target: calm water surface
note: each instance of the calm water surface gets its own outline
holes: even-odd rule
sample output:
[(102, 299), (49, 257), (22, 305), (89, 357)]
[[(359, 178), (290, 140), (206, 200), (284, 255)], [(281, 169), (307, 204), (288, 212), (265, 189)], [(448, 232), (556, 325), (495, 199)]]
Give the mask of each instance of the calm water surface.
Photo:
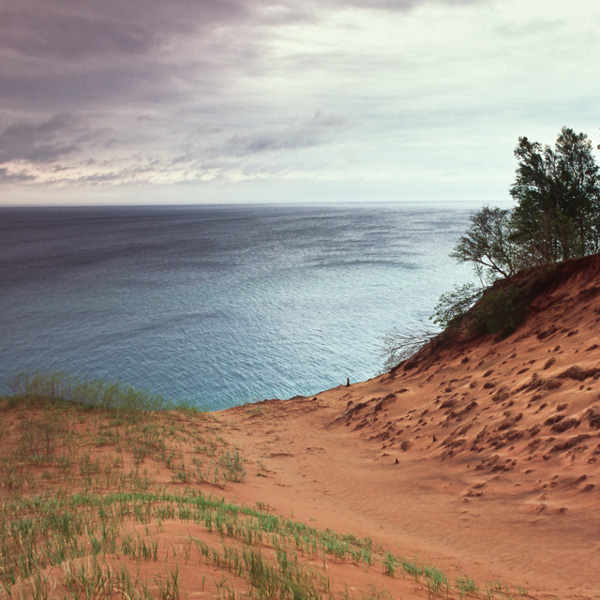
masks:
[(116, 379), (176, 398), (185, 398), (215, 409), (264, 398), (312, 394), (341, 383), (369, 378), (381, 369), (380, 337), (392, 329), (408, 330), (432, 327), (428, 319), (440, 294), (472, 278), (469, 269), (455, 264), (447, 255), (466, 226), (471, 209), (396, 206), (309, 207), (260, 206), (188, 207), (0, 208), (0, 388), (11, 374), (26, 368), (59, 369), (74, 374)]

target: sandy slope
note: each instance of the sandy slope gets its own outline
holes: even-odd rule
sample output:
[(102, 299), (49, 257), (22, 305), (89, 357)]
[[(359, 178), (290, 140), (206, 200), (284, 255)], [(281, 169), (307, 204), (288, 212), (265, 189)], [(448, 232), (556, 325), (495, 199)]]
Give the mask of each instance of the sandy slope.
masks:
[(240, 445), (250, 460), (248, 481), (233, 492), (242, 503), (267, 502), (278, 512), (324, 527), (370, 537), (395, 553), (438, 565), (452, 578), (466, 573), (480, 582), (497, 580), (525, 588), (535, 598), (600, 598), (600, 292), (600, 256), (563, 264), (549, 286), (534, 302), (528, 319), (515, 333), (505, 340), (463, 338), (450, 344), (428, 348), (394, 372), (366, 382), (335, 388), (311, 398), (271, 401), (231, 409), (216, 415), (227, 427), (229, 438)]
[[(450, 593), (441, 587), (433, 597), (458, 599), (461, 595), (455, 579), (467, 575), (478, 584), (478, 598), (600, 599), (600, 256), (560, 264), (550, 277), (535, 279), (537, 293), (526, 321), (509, 337), (501, 341), (462, 334), (433, 342), (389, 374), (349, 386), (342, 385), (309, 398), (266, 401), (209, 414), (186, 410), (122, 412), (50, 400), (44, 395), (0, 400), (0, 597), (142, 597), (145, 584), (155, 598), (216, 598), (279, 597), (281, 591), (268, 594), (250, 574), (225, 561), (225, 554), (259, 552), (284, 577), (280, 549), (319, 587), (318, 595), (304, 596), (349, 600), (421, 600), (430, 597), (426, 577), (398, 567), (394, 577), (385, 574), (386, 553), (440, 569), (449, 577)], [(374, 540), (373, 547), (351, 538), (357, 553), (330, 551), (316, 531), (294, 539), (279, 517), (317, 528)], [(246, 459), (247, 477), (223, 477), (227, 470), (221, 460), (237, 448)], [(222, 497), (259, 511), (259, 516), (219, 508)], [(116, 578), (123, 568), (136, 583), (128, 592)], [(164, 586), (176, 572), (181, 593), (167, 593)], [(66, 548), (65, 553), (44, 550), (45, 537)], [(94, 567), (99, 578), (91, 596), (86, 592)], [(257, 525), (263, 517), (277, 520), (280, 529)], [(213, 508), (198, 508), (194, 501), (210, 496)], [(71, 575), (79, 569), (88, 570), (75, 584)], [(71, 508), (74, 493), (82, 504), (85, 510)], [(71, 539), (80, 517), (86, 526)], [(140, 554), (142, 547), (154, 547), (154, 556)]]

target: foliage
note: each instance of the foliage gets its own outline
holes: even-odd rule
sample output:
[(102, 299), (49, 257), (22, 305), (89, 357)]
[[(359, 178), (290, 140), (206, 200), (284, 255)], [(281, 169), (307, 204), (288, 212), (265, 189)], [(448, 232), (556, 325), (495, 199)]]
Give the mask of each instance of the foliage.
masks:
[(525, 318), (532, 291), (527, 284), (514, 284), (514, 276), (526, 268), (552, 264), (567, 259), (600, 252), (600, 180), (599, 169), (592, 154), (592, 145), (586, 135), (565, 127), (559, 133), (554, 149), (529, 140), (525, 137), (520, 138), (515, 153), (518, 163), (514, 182), (510, 192), (516, 203), (513, 210), (485, 207), (471, 215), (469, 229), (459, 239), (450, 256), (458, 261), (472, 263), (481, 282), (491, 284), (499, 279), (510, 280), (486, 289), (467, 284), (441, 296), (431, 319), (444, 329), (464, 323), (470, 331), (485, 334), (509, 335)]
[(471, 283), (456, 287), (453, 291), (442, 295), (436, 306), (432, 320), (446, 331), (458, 327), (465, 326), (468, 331), (482, 335), (496, 334), (503, 338), (512, 333), (525, 317), (527, 306), (527, 294), (520, 287), (509, 282), (502, 285), (495, 285), (488, 288), (477, 287)]
[(503, 339), (512, 333), (524, 319), (527, 311), (528, 299), (524, 291), (519, 287), (509, 282), (507, 285), (489, 288), (483, 295), (475, 310), (470, 314), (471, 318), (468, 322), (469, 331), (483, 335), (490, 334), (496, 334)]
[[(383, 373), (391, 370), (403, 361), (408, 359), (428, 344), (438, 335), (437, 331), (428, 330), (403, 332), (398, 330), (394, 330), (381, 337), (382, 347), (380, 355), (384, 360)], [(452, 291), (442, 295), (436, 305), (434, 314), (430, 319), (444, 330), (459, 324), (468, 311), (478, 301), (485, 289), (469, 283), (462, 286), (455, 287)]]
[(471, 262), (475, 267), (477, 273), (481, 279), (492, 280), (498, 276), (509, 277), (515, 274), (521, 267), (524, 262), (522, 250), (512, 237), (511, 212), (503, 209), (485, 207), (472, 215), (470, 228), (459, 240), (450, 256), (454, 258), (459, 262)]
[(385, 573), (390, 576), (394, 577), (396, 572), (397, 566), (397, 561), (393, 553), (388, 551), (385, 556), (383, 564)]
[(465, 575), (462, 577), (458, 577), (455, 579), (456, 585), (459, 591), (461, 600), (468, 594), (472, 595), (476, 595), (479, 591), (473, 579)]
[(514, 153), (518, 162), (515, 181), (509, 192), (517, 204), (513, 210), (485, 207), (472, 215), (468, 231), (460, 238), (451, 255), (456, 261), (472, 263), (481, 280), (493, 281), (498, 278), (511, 277), (523, 269), (600, 252), (600, 180), (599, 169), (592, 154), (592, 144), (584, 133), (577, 134), (571, 129), (563, 127), (553, 148), (529, 141), (527, 137), (520, 138)]
[[(175, 403), (158, 394), (153, 394), (119, 382), (106, 382), (95, 378), (71, 376), (59, 371), (43, 371), (31, 370), (21, 372), (12, 377), (8, 384), (14, 396), (61, 400), (82, 406), (102, 408), (109, 410), (132, 411), (165, 410), (180, 408), (181, 405)], [(183, 408), (191, 409), (183, 404)]]
[(539, 143), (529, 141), (527, 137), (520, 138), (514, 153), (518, 161), (515, 181), (510, 191), (517, 204), (514, 212), (512, 226), (514, 239), (529, 256), (531, 265), (545, 264), (596, 253), (600, 250), (600, 183), (599, 170), (592, 154), (592, 144), (584, 133), (576, 134), (572, 129), (563, 128), (558, 136), (554, 150), (549, 146), (542, 147)]
[[(393, 330), (380, 338), (382, 342), (380, 357), (384, 359), (383, 372), (388, 372), (403, 361), (408, 359), (428, 344), (438, 335), (438, 331), (425, 330), (404, 332), (397, 330)], [(434, 314), (430, 319), (444, 330), (459, 325), (463, 318), (484, 292), (484, 288), (478, 287), (470, 282), (462, 286), (457, 286), (451, 291), (441, 296), (434, 310)]]
[[(368, 595), (344, 594), (328, 574), (328, 562), (360, 565), (372, 575), (409, 576), (427, 586), (430, 597), (477, 588), (467, 576), (451, 587), (445, 574), (434, 566), (396, 556), (368, 539), (321, 529), (279, 515), (263, 501), (254, 508), (205, 493), (205, 483), (196, 481), (184, 463), (190, 456), (214, 458), (231, 480), (243, 478), (244, 457), (216, 432), (224, 427), (216, 418), (199, 412), (147, 411), (131, 412), (42, 397), (38, 394), (0, 399), (0, 563), (0, 598), (126, 598), (140, 600), (186, 598), (188, 592), (222, 600), (277, 598), (281, 600), (361, 599), (381, 600), (392, 596), (374, 590)], [(184, 474), (185, 484), (164, 480), (164, 467)], [(59, 379), (35, 378), (37, 391), (56, 385)], [(140, 472), (136, 456), (143, 447), (147, 468)], [(508, 597), (509, 590), (495, 582), (488, 597), (497, 591)], [(217, 441), (227, 450), (218, 455)], [(197, 584), (198, 569), (205, 574)]]
[(226, 481), (240, 482), (244, 479), (246, 472), (244, 466), (245, 460), (238, 450), (228, 450), (219, 458), (219, 463), (223, 471), (224, 475)]
[(435, 324), (439, 325), (444, 330), (458, 323), (458, 322), (481, 296), (484, 289), (476, 286), (472, 283), (468, 283), (461, 286), (456, 286), (452, 291), (442, 295), (439, 300), (434, 310), (434, 314), (431, 318)]

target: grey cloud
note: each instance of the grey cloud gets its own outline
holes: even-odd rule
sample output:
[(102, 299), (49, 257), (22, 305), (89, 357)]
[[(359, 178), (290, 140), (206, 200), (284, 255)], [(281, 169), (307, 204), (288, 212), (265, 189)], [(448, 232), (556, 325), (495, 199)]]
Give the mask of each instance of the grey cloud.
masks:
[(92, 184), (115, 183), (115, 182), (122, 183), (126, 180), (123, 172), (109, 172), (111, 173), (98, 174), (90, 175), (78, 178), (77, 180), (79, 183)]
[(4, 110), (38, 112), (44, 113), (95, 108), (109, 110), (113, 106), (153, 106), (189, 102), (193, 94), (205, 101), (222, 89), (223, 85), (264, 55), (263, 44), (243, 3), (224, 0), (181, 0), (150, 2), (143, 0), (19, 0), (0, 10), (0, 97)]
[(220, 147), (212, 148), (213, 153), (231, 155), (240, 157), (269, 151), (301, 149), (326, 143), (328, 131), (342, 128), (345, 124), (343, 120), (331, 116), (325, 117), (317, 113), (313, 119), (278, 129), (258, 131), (250, 134), (237, 134), (231, 137)]
[(313, 3), (315, 10), (321, 10), (325, 7), (332, 9), (342, 10), (350, 7), (361, 9), (384, 10), (394, 12), (405, 12), (427, 4), (440, 4), (460, 7), (467, 5), (480, 5), (485, 2), (491, 2), (494, 0), (318, 0)]
[(131, 55), (139, 54), (158, 44), (168, 41), (170, 34), (193, 31), (200, 28), (241, 18), (245, 12), (242, 4), (225, 0), (190, 0), (149, 2), (145, 0), (104, 0), (100, 2), (93, 0), (20, 0), (7, 6), (0, 11), (0, 47), (29, 57), (54, 56), (64, 59), (74, 59), (96, 55), (118, 54)]
[(235, 135), (230, 138), (222, 148), (227, 154), (231, 154), (239, 156), (274, 150), (291, 149), (297, 149), (317, 145), (318, 139), (314, 132), (287, 130), (289, 131), (269, 132), (264, 132), (246, 136), (242, 135)]
[[(301, 6), (289, 0), (164, 0), (153, 2), (142, 0), (18, 0), (0, 9), (0, 99), (8, 109), (48, 112), (117, 105), (189, 102), (193, 93), (204, 101), (215, 96), (240, 74), (255, 76), (270, 68), (270, 32), (277, 34), (280, 25), (309, 22), (317, 23), (330, 11), (344, 10), (349, 6), (371, 9), (409, 10), (422, 3), (441, 2), (460, 5), (474, 0), (356, 0), (351, 4), (337, 0), (310, 0)], [(193, 44), (193, 50), (186, 46), (187, 40)]]
[(58, 114), (47, 120), (35, 123), (27, 122), (22, 122), (10, 125), (0, 132), (0, 164), (15, 160), (25, 160), (35, 163), (44, 163), (53, 162), (63, 155), (71, 153), (78, 149), (78, 143), (82, 138), (81, 132), (77, 132), (76, 121), (68, 114)]
[(176, 79), (177, 71), (172, 73), (158, 65), (153, 70), (147, 65), (141, 64), (134, 66), (122, 66), (111, 68), (107, 65), (103, 65), (78, 72), (69, 72), (37, 74), (23, 73), (0, 76), (0, 97), (5, 107), (10, 107), (16, 111), (24, 109), (34, 112), (51, 110), (58, 111), (67, 110), (76, 111), (82, 108), (88, 110), (94, 107), (104, 108), (136, 102), (144, 102), (151, 105), (163, 101), (176, 101), (180, 98)]
[(132, 54), (140, 53), (153, 43), (153, 37), (138, 27), (123, 27), (123, 24), (104, 18), (91, 19), (79, 14), (59, 14), (39, 11), (40, 13), (26, 15), (22, 13), (1, 15), (3, 24), (0, 30), (0, 46), (28, 57), (47, 56), (51, 55), (64, 59), (74, 59), (105, 52)]
[[(411, 45), (393, 41), (394, 29), (414, 22), (404, 16), (422, 6), (445, 6), (444, 13), (457, 12), (457, 23), (479, 24), (477, 10), (460, 12), (462, 6), (486, 5), (497, 0), (307, 0), (302, 3), (282, 0), (17, 0), (0, 3), (0, 166), (0, 179), (29, 180), (38, 173), (41, 181), (95, 186), (183, 180), (236, 177), (241, 174), (323, 169), (329, 158), (335, 167), (347, 168), (352, 176), (370, 170), (396, 174), (396, 153), (406, 152), (407, 163), (431, 142), (428, 131), (447, 131), (447, 122), (464, 129), (466, 112), (469, 126), (491, 119), (509, 103), (510, 78), (483, 78), (498, 72), (498, 56), (506, 52), (506, 44), (491, 48), (481, 41), (481, 51), (452, 38), (454, 47), (444, 47), (443, 23), (434, 23), (435, 39), (427, 39), (430, 24), (414, 12), (415, 32), (438, 51), (420, 57)], [(511, 31), (512, 23), (524, 21), (520, 18), (497, 20), (504, 38), (530, 39), (526, 31)], [(347, 122), (317, 114), (313, 119), (292, 121), (317, 107), (346, 116)], [(376, 44), (379, 24), (389, 20), (390, 26)], [(352, 140), (343, 131), (353, 125)], [(530, 102), (539, 103), (539, 92)]]
[(348, 7), (400, 11), (410, 10), (420, 5), (434, 3), (461, 6), (467, 4), (481, 3), (482, 0), (356, 0), (349, 2), (342, 0), (312, 0), (299, 7), (297, 2), (285, 0), (174, 0), (151, 2), (145, 0), (18, 0), (0, 9), (0, 48), (16, 54), (45, 60), (52, 57), (74, 61), (95, 56), (108, 57), (141, 55), (160, 45), (168, 46), (173, 37), (181, 34), (200, 33), (204, 35), (214, 35), (216, 26), (241, 26), (246, 29), (245, 34), (239, 31), (235, 34), (258, 39), (256, 26), (318, 21), (324, 10), (342, 10)]
[[(7, 110), (53, 111), (74, 110), (104, 103), (111, 105), (136, 101), (149, 103), (178, 101), (180, 88), (186, 88), (188, 77), (207, 88), (214, 85), (227, 72), (217, 58), (228, 49), (224, 44), (210, 44), (220, 25), (243, 23), (246, 10), (243, 3), (226, 0), (175, 0), (151, 2), (143, 0), (20, 0), (0, 7), (0, 99)], [(191, 40), (199, 53), (196, 57), (185, 44)], [(240, 58), (225, 56), (225, 60)]]
[(8, 169), (4, 168), (0, 168), (0, 182), (5, 183), (16, 183), (29, 182), (34, 181), (35, 177), (29, 174), (21, 172), (17, 173), (9, 173)]
[(541, 36), (547, 38), (558, 36), (564, 26), (563, 22), (557, 19), (548, 19), (542, 16), (535, 20), (521, 20), (510, 23), (503, 23), (496, 25), (495, 30), (501, 37), (513, 39), (531, 39), (532, 35), (536, 37)]

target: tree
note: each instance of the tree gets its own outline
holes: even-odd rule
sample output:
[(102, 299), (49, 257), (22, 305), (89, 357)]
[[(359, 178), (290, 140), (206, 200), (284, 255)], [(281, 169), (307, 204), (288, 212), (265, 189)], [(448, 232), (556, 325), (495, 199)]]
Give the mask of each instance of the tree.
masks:
[(600, 248), (599, 239), (600, 195), (600, 180), (592, 151), (592, 145), (586, 135), (564, 127), (557, 138), (554, 151), (549, 145), (542, 148), (541, 144), (529, 141), (526, 137), (520, 138), (514, 153), (518, 161), (515, 181), (510, 191), (517, 204), (512, 218), (513, 239), (528, 256), (530, 264), (545, 264), (598, 252)]
[(450, 256), (454, 258), (459, 262), (470, 262), (474, 264), (477, 273), (482, 280), (492, 281), (499, 277), (509, 277), (515, 274), (522, 266), (523, 261), (521, 249), (512, 239), (512, 226), (511, 211), (502, 209), (485, 207), (479, 211), (473, 214), (470, 219), (471, 223), (468, 230), (459, 240)]
[[(586, 135), (565, 127), (559, 133), (554, 149), (521, 136), (514, 152), (518, 162), (514, 182), (510, 190), (516, 206), (511, 210), (486, 207), (472, 214), (467, 232), (460, 237), (450, 256), (460, 262), (472, 262), (482, 283), (491, 284), (498, 279), (511, 277), (522, 269), (600, 252), (600, 174), (592, 153), (592, 145)], [(432, 320), (446, 330), (462, 323), (467, 315), (467, 326), (474, 332), (508, 335), (525, 317), (530, 299), (530, 290), (521, 288), (516, 280), (500, 281), (487, 289), (469, 284), (454, 289), (440, 298)], [(393, 332), (383, 338), (386, 370), (409, 356), (431, 339), (431, 334), (416, 335)]]
[(515, 182), (510, 191), (511, 196), (516, 200), (517, 206), (514, 211), (513, 220), (514, 229), (512, 234), (527, 253), (533, 265), (557, 261), (558, 253), (554, 231), (556, 226), (557, 190), (553, 183), (552, 173), (555, 161), (554, 155), (549, 147), (544, 148), (537, 142), (530, 142), (526, 136), (520, 139), (514, 153), (518, 161)]
[(570, 249), (573, 256), (582, 256), (598, 252), (599, 248), (598, 239), (600, 215), (600, 184), (599, 169), (592, 154), (592, 144), (585, 134), (581, 133), (577, 134), (571, 129), (563, 128), (557, 140), (556, 147), (556, 154), (558, 158), (558, 180), (561, 185), (560, 193), (561, 211), (572, 224), (573, 234), (573, 243)]
[(600, 252), (600, 182), (599, 169), (592, 154), (592, 145), (586, 135), (565, 127), (561, 130), (554, 148), (530, 141), (527, 137), (520, 138), (514, 153), (518, 161), (515, 180), (510, 192), (517, 204), (512, 211), (486, 207), (472, 215), (469, 229), (459, 240), (451, 256), (460, 262), (471, 262), (482, 280), (486, 279), (490, 282), (499, 277), (509, 277), (526, 267), (550, 263)]
[[(517, 204), (513, 210), (486, 207), (472, 214), (467, 232), (460, 238), (450, 256), (461, 262), (472, 262), (481, 281), (489, 284), (500, 278), (509, 278), (526, 267), (552, 263), (571, 258), (600, 252), (600, 174), (592, 153), (592, 145), (586, 135), (565, 127), (558, 136), (554, 149), (531, 141), (526, 137), (520, 138), (514, 153), (518, 161), (514, 183), (509, 191)], [(435, 310), (433, 321), (445, 329), (462, 320), (477, 300), (479, 308), (470, 317), (471, 327), (483, 332), (505, 334), (513, 329), (525, 315), (527, 296), (510, 282), (498, 282), (502, 284), (487, 290), (470, 285), (462, 286), (442, 296)]]

